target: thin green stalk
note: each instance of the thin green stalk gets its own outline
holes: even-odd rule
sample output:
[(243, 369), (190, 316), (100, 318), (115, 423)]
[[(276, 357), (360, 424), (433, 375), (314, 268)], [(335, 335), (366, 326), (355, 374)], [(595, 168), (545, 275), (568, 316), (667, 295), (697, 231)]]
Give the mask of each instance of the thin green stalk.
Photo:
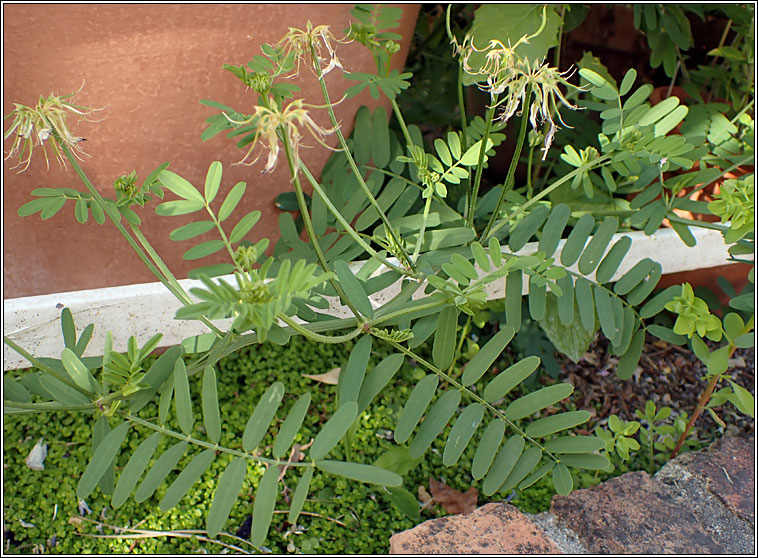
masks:
[(522, 107), (522, 119), (517, 143), (506, 178), (506, 180), (498, 201), (484, 231), (480, 236), (480, 240), (486, 239), (494, 223), (505, 200), (506, 196), (513, 188), (515, 180), (515, 172), (518, 165), (526, 135), (527, 124), (529, 119), (528, 113), (529, 105), (531, 100), (532, 88), (531, 84), (527, 86)]
[(300, 167), (313, 189), (322, 199), (327, 207), (343, 228), (347, 234), (353, 238), (367, 253), (376, 258), (389, 268), (408, 277), (417, 278), (417, 274), (394, 264), (381, 255), (362, 239), (359, 235), (345, 219), (331, 201), (323, 189), (310, 172), (302, 161), (300, 161)]
[[(286, 134), (282, 134), (282, 140), (291, 174), (293, 178), (293, 182), (300, 211), (310, 241), (319, 262), (324, 271), (328, 273), (332, 271), (318, 242), (318, 238), (313, 227), (308, 208), (303, 193), (302, 186), (299, 179), (297, 166), (296, 166)], [(338, 281), (331, 277), (330, 282), (337, 294), (343, 302), (358, 319), (361, 315), (360, 313), (347, 296)]]
[(475, 208), (483, 170), (483, 162), (487, 147), (487, 142), (490, 132), (492, 123), (497, 105), (497, 95), (493, 99), (492, 105), (488, 109), (485, 116), (485, 127), (483, 135), (481, 139), (481, 143), (474, 181), (471, 190), (466, 217), (466, 223), (468, 227), (473, 227)]
[(391, 105), (393, 109), (393, 112), (395, 115), (401, 128), (403, 134), (407, 145), (413, 145), (413, 142), (410, 136), (409, 131), (407, 127), (401, 112), (399, 106), (394, 98), (390, 99)]
[(339, 344), (344, 343), (360, 335), (364, 330), (362, 326), (354, 330), (347, 334), (332, 336), (327, 336), (315, 333), (295, 321), (291, 318), (285, 315), (280, 315), (279, 318), (290, 326), (293, 330), (314, 341), (330, 344)]
[(400, 351), (442, 378), (460, 391), (465, 393), (469, 398), (474, 400), (487, 408), (505, 422), (517, 433), (537, 447), (554, 460), (559, 461), (553, 454), (549, 452), (538, 442), (529, 436), (508, 419), (503, 411), (495, 407), (446, 373), (439, 369), (399, 343), (387, 340), (387, 342)]
[[(372, 206), (377, 212), (380, 218), (393, 242), (398, 248), (402, 260), (415, 271), (414, 264), (394, 233), (387, 217), (366, 184), (354, 160), (345, 140), (333, 109), (322, 71), (318, 62), (318, 57), (315, 50), (315, 46), (311, 45), (311, 51), (319, 76), (319, 81), (322, 92), (331, 121), (336, 133), (341, 147), (348, 161), (349, 165), (361, 188)], [(407, 130), (401, 116), (398, 117), (408, 141), (409, 137)], [(393, 108), (397, 106), (393, 99)], [(399, 108), (396, 114), (399, 115)]]

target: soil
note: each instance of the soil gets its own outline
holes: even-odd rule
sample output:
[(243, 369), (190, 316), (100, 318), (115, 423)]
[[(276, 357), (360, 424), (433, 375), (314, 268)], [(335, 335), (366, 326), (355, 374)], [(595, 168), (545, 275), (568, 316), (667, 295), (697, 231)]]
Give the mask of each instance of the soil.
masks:
[[(639, 365), (633, 377), (622, 382), (614, 375), (618, 359), (608, 352), (608, 342), (604, 338), (595, 340), (578, 364), (564, 356), (556, 355), (561, 366), (561, 380), (571, 382), (575, 388), (572, 399), (578, 409), (586, 409), (598, 417), (603, 417), (597, 424), (603, 425), (611, 414), (615, 414), (625, 421), (638, 420), (635, 414), (636, 409), (644, 410), (647, 400), (653, 401), (657, 408), (669, 406), (673, 416), (685, 411), (690, 417), (696, 407), (700, 395), (707, 385), (705, 378), (706, 368), (688, 348), (676, 346), (648, 336)], [(726, 428), (717, 424), (708, 412), (702, 413), (695, 423), (700, 438), (708, 439), (726, 434), (732, 435), (755, 430), (755, 419), (740, 413), (731, 403), (713, 409), (725, 424)], [(728, 373), (734, 381), (755, 395), (755, 348), (736, 349), (731, 359)]]

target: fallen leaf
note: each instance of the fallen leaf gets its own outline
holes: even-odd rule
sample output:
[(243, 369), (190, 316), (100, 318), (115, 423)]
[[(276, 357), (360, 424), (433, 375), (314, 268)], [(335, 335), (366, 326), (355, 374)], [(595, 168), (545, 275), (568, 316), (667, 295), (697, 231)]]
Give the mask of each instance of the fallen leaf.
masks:
[(418, 497), (422, 504), (421, 510), (427, 509), (432, 505), (434, 501), (431, 495), (427, 491), (423, 485), (418, 486)]
[(303, 374), (303, 378), (304, 377), (323, 383), (331, 385), (337, 385), (339, 376), (341, 370), (340, 366), (325, 373), (315, 375)]
[(35, 445), (25, 459), (26, 465), (33, 470), (44, 470), (44, 461), (47, 455), (47, 445), (43, 443), (43, 439), (40, 439)]
[(430, 491), (433, 499), (443, 507), (448, 513), (455, 514), (466, 514), (472, 512), (477, 507), (478, 495), (478, 490), (473, 487), (469, 488), (465, 493), (448, 486), (443, 482), (430, 477)]

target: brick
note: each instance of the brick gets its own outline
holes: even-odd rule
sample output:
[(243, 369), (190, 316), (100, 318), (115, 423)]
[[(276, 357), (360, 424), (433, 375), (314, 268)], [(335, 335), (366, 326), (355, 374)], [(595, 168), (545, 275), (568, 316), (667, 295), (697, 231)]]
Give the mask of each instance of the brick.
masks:
[(410, 530), (392, 536), (390, 540), (390, 554), (561, 554), (560, 550), (534, 523), (529, 516), (522, 513), (512, 505), (503, 503), (490, 503), (469, 514), (448, 516), (427, 521)]
[(573, 492), (567, 496), (554, 496), (550, 510), (563, 523), (573, 530), (590, 553), (605, 554), (697, 554), (722, 553), (722, 547), (699, 522), (685, 501), (666, 485), (653, 481), (646, 472), (631, 472), (605, 482), (598, 486)]
[[(724, 438), (715, 443), (706, 450), (682, 454), (666, 465), (676, 465), (694, 475), (705, 484), (708, 491), (718, 497), (731, 512), (755, 526), (755, 433), (743, 436)], [(662, 478), (667, 476), (665, 466), (659, 473)]]

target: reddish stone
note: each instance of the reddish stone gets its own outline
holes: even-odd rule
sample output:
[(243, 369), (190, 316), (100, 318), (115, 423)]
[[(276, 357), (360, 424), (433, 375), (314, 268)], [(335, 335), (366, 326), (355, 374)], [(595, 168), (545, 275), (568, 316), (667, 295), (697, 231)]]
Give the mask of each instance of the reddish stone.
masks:
[(469, 514), (448, 516), (427, 521), (410, 530), (392, 536), (390, 540), (390, 554), (560, 554), (560, 550), (534, 523), (529, 516), (522, 513), (515, 507), (505, 503), (490, 503)]
[(682, 454), (675, 459), (676, 463), (701, 479), (709, 491), (721, 500), (731, 512), (755, 525), (755, 433), (746, 436), (723, 438), (705, 451)]
[(653, 481), (646, 472), (632, 472), (607, 481), (596, 487), (575, 491), (567, 496), (557, 496), (552, 499), (551, 511), (577, 534), (589, 553), (606, 554), (698, 554), (719, 553), (723, 550), (693, 514), (686, 502), (667, 486)]

